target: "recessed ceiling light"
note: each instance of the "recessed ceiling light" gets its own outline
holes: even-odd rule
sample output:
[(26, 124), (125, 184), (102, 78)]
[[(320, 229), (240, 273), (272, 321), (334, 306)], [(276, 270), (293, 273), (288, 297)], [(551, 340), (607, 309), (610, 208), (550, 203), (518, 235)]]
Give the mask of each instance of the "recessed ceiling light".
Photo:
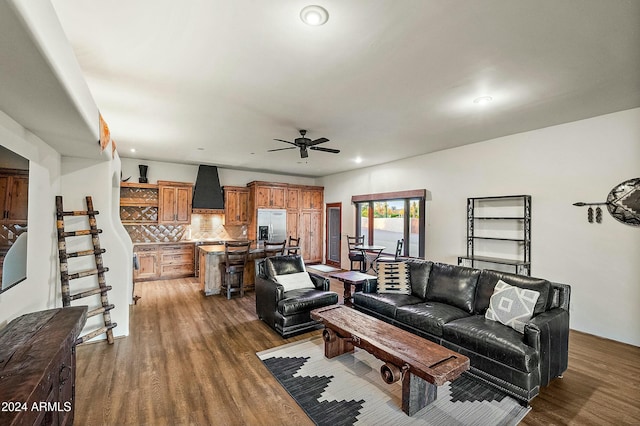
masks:
[(203, 151), (206, 149), (204, 148), (201, 147), (197, 148), (197, 150)]
[(360, 157), (356, 157), (354, 160), (354, 162), (360, 164), (358, 163), (362, 163), (363, 159)]
[(486, 104), (492, 101), (494, 99), (490, 96), (483, 96), (475, 99), (474, 99), (473, 103), (481, 105)]
[(135, 148), (131, 148), (130, 151), (131, 153), (135, 153), (136, 151), (136, 149)]
[(300, 16), (303, 22), (309, 25), (315, 26), (319, 26), (325, 24), (328, 20), (329, 16), (327, 10), (320, 6), (314, 5), (309, 5), (302, 9)]

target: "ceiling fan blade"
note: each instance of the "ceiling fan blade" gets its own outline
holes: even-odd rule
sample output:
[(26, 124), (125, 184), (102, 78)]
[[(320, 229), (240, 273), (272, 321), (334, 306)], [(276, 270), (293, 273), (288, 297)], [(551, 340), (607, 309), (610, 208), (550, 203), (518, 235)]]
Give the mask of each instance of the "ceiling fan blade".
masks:
[(286, 147), (288, 148), (272, 149), (267, 151), (267, 152), (271, 152), (284, 150), (295, 149), (295, 147)]
[(318, 151), (328, 152), (331, 153), (336, 153), (334, 154), (340, 153), (340, 150), (336, 149), (320, 147), (311, 146), (310, 149)]
[(287, 143), (293, 145), (297, 145), (293, 142), (292, 142), (280, 139), (274, 139), (275, 141), (279, 141)]
[(308, 143), (307, 146), (311, 146), (316, 145), (330, 141), (329, 140), (329, 139), (322, 137), (324, 138), (320, 138)]
[(303, 158), (308, 158), (308, 154), (309, 155), (307, 150), (306, 147), (301, 147), (300, 150), (300, 157)]

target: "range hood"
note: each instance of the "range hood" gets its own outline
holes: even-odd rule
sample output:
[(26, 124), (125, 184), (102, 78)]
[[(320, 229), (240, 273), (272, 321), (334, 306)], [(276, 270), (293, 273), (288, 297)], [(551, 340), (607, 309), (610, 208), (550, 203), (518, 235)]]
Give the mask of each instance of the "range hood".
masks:
[(222, 210), (224, 209), (224, 197), (222, 189), (220, 185), (218, 174), (217, 167), (213, 166), (200, 165), (198, 171), (193, 195), (192, 206), (193, 209)]

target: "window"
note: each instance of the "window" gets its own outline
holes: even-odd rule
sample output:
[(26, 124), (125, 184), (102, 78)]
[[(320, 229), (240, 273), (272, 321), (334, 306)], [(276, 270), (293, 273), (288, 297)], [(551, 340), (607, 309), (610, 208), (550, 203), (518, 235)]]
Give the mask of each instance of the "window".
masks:
[(357, 208), (356, 235), (364, 235), (366, 244), (373, 244), (386, 247), (385, 253), (394, 254), (398, 239), (404, 239), (402, 256), (424, 257), (425, 225), (425, 219), (424, 214), (426, 189), (425, 190), (411, 191), (355, 196), (351, 198)]

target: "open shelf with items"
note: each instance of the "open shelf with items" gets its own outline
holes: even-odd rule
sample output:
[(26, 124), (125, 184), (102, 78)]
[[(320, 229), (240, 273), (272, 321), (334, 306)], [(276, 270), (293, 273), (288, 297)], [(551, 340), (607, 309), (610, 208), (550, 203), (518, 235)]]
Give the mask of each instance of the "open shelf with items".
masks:
[(143, 224), (158, 224), (158, 210), (159, 194), (158, 185), (152, 184), (122, 182), (120, 190), (120, 212), (121, 222), (126, 225)]
[(466, 256), (458, 256), (458, 265), (473, 267), (484, 266), (495, 269), (503, 269), (523, 275), (531, 275), (531, 195), (514, 195), (510, 196), (480, 197), (467, 199), (467, 251)]

